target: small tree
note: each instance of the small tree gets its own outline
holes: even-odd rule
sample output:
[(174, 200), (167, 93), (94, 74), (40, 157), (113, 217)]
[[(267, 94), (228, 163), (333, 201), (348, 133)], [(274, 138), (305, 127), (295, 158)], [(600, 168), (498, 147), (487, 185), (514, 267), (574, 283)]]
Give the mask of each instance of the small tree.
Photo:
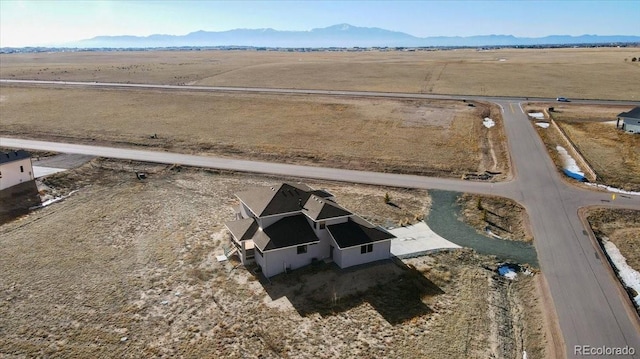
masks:
[(477, 200), (477, 209), (479, 210), (483, 210), (482, 201), (483, 200), (479, 197)]
[(388, 204), (390, 203), (391, 199), (389, 193), (387, 192), (386, 194), (385, 192), (384, 201), (387, 205)]
[(634, 62), (636, 62), (638, 59), (635, 57), (633, 57), (631, 61)]

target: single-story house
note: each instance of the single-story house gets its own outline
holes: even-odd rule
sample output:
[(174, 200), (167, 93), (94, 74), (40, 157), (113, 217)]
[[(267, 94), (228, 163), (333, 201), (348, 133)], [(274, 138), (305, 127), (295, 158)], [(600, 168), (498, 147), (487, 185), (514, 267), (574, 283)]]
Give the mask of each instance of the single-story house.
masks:
[(626, 132), (640, 134), (640, 106), (629, 111), (618, 114), (617, 117), (616, 127), (620, 129), (620, 121), (622, 121), (622, 130)]
[(14, 186), (23, 182), (34, 180), (33, 169), (32, 167), (31, 156), (29, 152), (22, 150), (6, 152), (0, 152), (0, 191), (13, 186)]
[(390, 258), (390, 249), (391, 239), (395, 237), (384, 229), (370, 223), (341, 206), (337, 203), (333, 194), (325, 190), (316, 190), (304, 184), (283, 183), (277, 186), (253, 189), (235, 194), (240, 203), (236, 210), (236, 220), (224, 223), (230, 233), (230, 239), (243, 264), (256, 263), (267, 278), (277, 274), (305, 266), (315, 261), (329, 259), (336, 263), (340, 268), (344, 268)]

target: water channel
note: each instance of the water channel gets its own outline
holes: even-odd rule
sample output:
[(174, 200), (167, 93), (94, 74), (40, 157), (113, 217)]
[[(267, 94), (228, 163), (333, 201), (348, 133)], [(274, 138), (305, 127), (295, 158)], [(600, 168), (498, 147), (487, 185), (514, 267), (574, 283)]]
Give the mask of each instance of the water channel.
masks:
[(537, 254), (534, 246), (525, 242), (499, 239), (483, 235), (477, 232), (476, 229), (457, 219), (462, 209), (456, 201), (459, 193), (455, 192), (436, 190), (429, 190), (432, 200), (432, 207), (429, 215), (425, 220), (427, 224), (435, 233), (452, 242), (461, 246), (471, 248), (481, 254), (495, 255), (499, 260), (507, 262), (515, 262), (521, 264), (529, 264), (538, 268)]

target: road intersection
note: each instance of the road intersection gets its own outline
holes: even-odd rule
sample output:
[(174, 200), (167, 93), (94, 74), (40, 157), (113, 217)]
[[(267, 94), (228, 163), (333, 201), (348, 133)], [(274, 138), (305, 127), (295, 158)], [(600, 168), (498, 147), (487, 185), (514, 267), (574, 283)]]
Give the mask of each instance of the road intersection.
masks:
[[(279, 175), (411, 188), (438, 189), (503, 196), (516, 200), (526, 208), (534, 237), (540, 265), (547, 280), (564, 340), (567, 357), (575, 357), (574, 346), (620, 348), (635, 347), (636, 357), (640, 357), (640, 324), (635, 310), (601, 251), (594, 243), (590, 229), (585, 226), (578, 213), (581, 208), (597, 205), (610, 207), (640, 209), (640, 196), (620, 196), (613, 202), (609, 192), (587, 190), (569, 185), (560, 175), (530, 121), (520, 106), (521, 98), (406, 94), (375, 92), (243, 88), (131, 84), (42, 81), (0, 80), (0, 83), (18, 83), (51, 86), (85, 86), (193, 91), (222, 91), (363, 97), (464, 99), (494, 102), (501, 106), (514, 174), (514, 178), (509, 182), (487, 183), (439, 178), (251, 161), (151, 151), (4, 138), (0, 138), (0, 146), (82, 154), (113, 158), (204, 167)], [(638, 103), (583, 100), (584, 103), (620, 103), (634, 105)]]

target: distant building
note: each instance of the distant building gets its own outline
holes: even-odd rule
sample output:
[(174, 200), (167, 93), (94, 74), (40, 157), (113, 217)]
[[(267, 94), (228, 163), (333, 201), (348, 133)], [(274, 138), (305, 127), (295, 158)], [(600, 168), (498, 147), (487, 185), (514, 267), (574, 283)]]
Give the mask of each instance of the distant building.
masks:
[(2, 190), (34, 179), (31, 157), (30, 153), (23, 150), (17, 150), (19, 151), (5, 152), (0, 152), (0, 190)]
[(20, 150), (6, 153), (0, 151), (0, 224), (5, 223), (21, 215), (27, 214), (31, 208), (39, 206), (41, 202), (36, 184), (34, 178), (31, 160), (31, 156), (27, 151)]
[(620, 129), (620, 123), (622, 120), (622, 127), (621, 125), (622, 130), (626, 132), (640, 134), (640, 107), (636, 107), (628, 112), (624, 112), (617, 115), (617, 120), (616, 127)]
[(341, 269), (357, 265), (390, 258), (390, 241), (394, 236), (382, 228), (375, 226), (337, 204), (333, 195), (327, 191), (314, 189), (303, 184), (292, 184), (284, 183), (278, 186), (253, 189), (235, 194), (241, 203), (236, 210), (236, 220), (225, 224), (231, 235), (231, 241), (243, 264), (256, 263), (267, 278), (286, 271), (302, 267), (318, 260), (333, 260)]

